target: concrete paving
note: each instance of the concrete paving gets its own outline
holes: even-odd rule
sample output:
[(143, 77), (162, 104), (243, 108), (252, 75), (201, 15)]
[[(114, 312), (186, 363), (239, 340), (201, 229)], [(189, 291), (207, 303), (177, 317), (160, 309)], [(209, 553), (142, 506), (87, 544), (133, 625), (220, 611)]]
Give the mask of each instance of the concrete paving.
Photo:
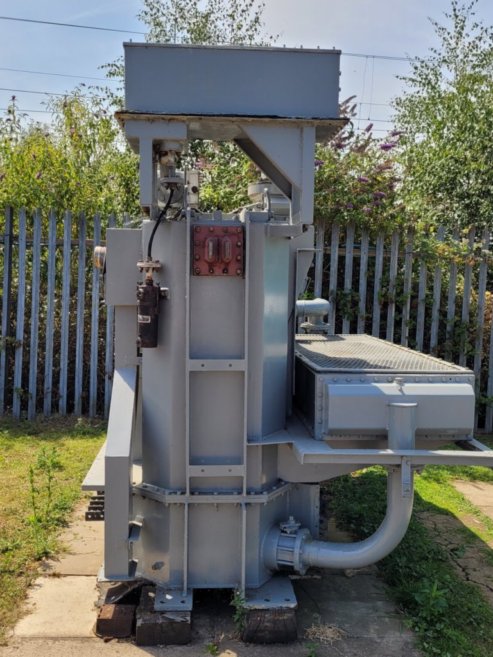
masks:
[(473, 504), (478, 508), (487, 516), (493, 519), (493, 484), (479, 481), (462, 481), (458, 480), (454, 482), (455, 488), (460, 492)]
[(17, 625), (8, 645), (0, 648), (0, 657), (134, 657), (194, 657), (212, 653), (212, 645), (218, 646), (219, 657), (298, 657), (309, 654), (311, 650), (319, 657), (336, 655), (342, 657), (420, 657), (411, 632), (404, 627), (403, 620), (387, 597), (385, 588), (374, 568), (357, 571), (321, 573), (311, 577), (295, 579), (294, 584), (299, 603), (297, 617), (300, 640), (292, 644), (263, 646), (242, 643), (237, 639), (227, 592), (197, 592), (193, 618), (192, 643), (186, 646), (137, 647), (130, 641), (103, 641), (93, 634), (98, 596), (96, 577), (102, 558), (102, 523), (82, 521), (82, 507), (63, 537), (69, 550), (58, 561), (44, 564), (43, 573), (30, 590), (25, 615)]

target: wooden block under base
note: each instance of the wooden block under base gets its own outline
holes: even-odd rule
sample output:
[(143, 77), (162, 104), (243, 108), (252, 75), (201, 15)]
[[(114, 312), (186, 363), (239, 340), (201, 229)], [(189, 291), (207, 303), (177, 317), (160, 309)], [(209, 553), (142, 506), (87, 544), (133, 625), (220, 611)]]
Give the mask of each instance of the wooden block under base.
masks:
[(191, 612), (176, 611), (156, 612), (154, 608), (156, 588), (152, 586), (145, 586), (142, 590), (140, 602), (136, 612), (136, 644), (142, 646), (167, 645), (181, 645), (191, 642)]
[(136, 606), (125, 604), (104, 604), (99, 611), (96, 623), (96, 631), (97, 636), (108, 638), (125, 638), (131, 636), (133, 628)]
[(242, 640), (249, 643), (265, 644), (272, 643), (288, 643), (297, 640), (297, 634), (296, 613), (294, 608), (278, 608), (276, 609), (251, 609), (246, 611), (245, 624), (242, 633)]

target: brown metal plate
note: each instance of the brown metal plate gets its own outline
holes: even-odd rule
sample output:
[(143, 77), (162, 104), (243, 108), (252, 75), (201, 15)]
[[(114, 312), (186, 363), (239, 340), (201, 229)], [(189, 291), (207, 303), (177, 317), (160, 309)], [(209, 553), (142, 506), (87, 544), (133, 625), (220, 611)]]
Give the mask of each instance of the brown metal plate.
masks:
[(191, 266), (193, 275), (200, 276), (227, 276), (244, 277), (244, 246), (245, 238), (244, 227), (236, 225), (231, 226), (219, 225), (194, 225), (192, 229), (191, 239), (192, 243), (192, 259)]

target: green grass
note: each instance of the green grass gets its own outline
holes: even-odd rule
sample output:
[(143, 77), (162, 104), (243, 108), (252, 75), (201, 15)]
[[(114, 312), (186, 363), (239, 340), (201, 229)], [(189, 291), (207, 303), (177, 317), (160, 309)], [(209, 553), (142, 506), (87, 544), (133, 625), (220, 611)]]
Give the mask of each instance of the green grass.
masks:
[(0, 421), (0, 466), (2, 474), (0, 484), (0, 642), (5, 640), (6, 633), (18, 618), (27, 587), (36, 575), (39, 559), (58, 552), (57, 535), (66, 522), (76, 502), (81, 496), (80, 485), (104, 438), (104, 424), (65, 418), (51, 420), (33, 423), (4, 420)]
[[(469, 502), (451, 484), (452, 479), (463, 479), (493, 481), (493, 472), (485, 468), (452, 468), (434, 466), (425, 468), (421, 475), (416, 476), (415, 510), (406, 536), (398, 548), (378, 565), (395, 600), (406, 616), (409, 624), (415, 631), (424, 654), (431, 657), (491, 657), (493, 653), (493, 609), (483, 597), (478, 587), (460, 577), (445, 550), (434, 540), (434, 536), (419, 520), (420, 512), (447, 514), (458, 517), (472, 515), (481, 521), (477, 528), (456, 525), (464, 546), (475, 542), (484, 550), (485, 562), (492, 562), (492, 552), (484, 543), (493, 540), (493, 522)], [(331, 496), (331, 505), (340, 524), (359, 538), (365, 538), (373, 533), (384, 517), (386, 506), (386, 475), (383, 469), (375, 467), (356, 474), (333, 480), (327, 486)]]

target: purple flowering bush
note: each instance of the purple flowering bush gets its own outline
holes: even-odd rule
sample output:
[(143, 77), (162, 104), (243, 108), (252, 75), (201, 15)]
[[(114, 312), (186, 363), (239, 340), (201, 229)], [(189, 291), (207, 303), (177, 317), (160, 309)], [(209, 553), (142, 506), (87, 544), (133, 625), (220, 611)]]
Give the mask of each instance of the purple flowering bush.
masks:
[(389, 232), (406, 223), (406, 213), (399, 196), (399, 188), (400, 180), (398, 167), (391, 152), (399, 145), (400, 134), (392, 133), (382, 142), (373, 136), (371, 123), (362, 133), (357, 132), (352, 121), (354, 114), (355, 106), (350, 106), (353, 98), (349, 98), (341, 104), (341, 115), (348, 117), (348, 122), (341, 132), (329, 143), (318, 147), (316, 156), (315, 195), (315, 221), (320, 224), (327, 225), (337, 222), (342, 225), (353, 223), (358, 226), (375, 230)]

